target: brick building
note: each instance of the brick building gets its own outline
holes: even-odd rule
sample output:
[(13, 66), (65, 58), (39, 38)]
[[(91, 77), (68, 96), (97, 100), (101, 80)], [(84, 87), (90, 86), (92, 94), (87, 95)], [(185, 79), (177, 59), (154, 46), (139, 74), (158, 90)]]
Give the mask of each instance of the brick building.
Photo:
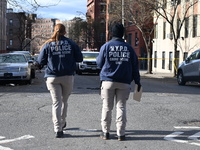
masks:
[(1, 0), (0, 3), (0, 53), (2, 53), (6, 52), (6, 15), (7, 1), (5, 0)]
[(89, 38), (88, 40), (90, 44), (89, 45), (90, 47), (88, 48), (97, 48), (98, 51), (102, 45), (103, 44), (106, 42), (106, 0), (87, 0), (87, 15), (86, 13), (88, 23), (92, 24), (93, 28), (92, 29), (92, 35), (91, 37), (87, 37)]
[(35, 20), (36, 16), (35, 14), (30, 14), (23, 12), (13, 12), (13, 10), (11, 9), (7, 9), (6, 18), (7, 16), (7, 26), (6, 30), (7, 36), (7, 43), (6, 41), (7, 48), (7, 52), (14, 51), (29, 51), (31, 52), (31, 31), (31, 26), (33, 21)]
[(57, 23), (60, 23), (60, 20), (56, 19), (36, 19), (34, 23), (32, 25), (32, 49), (33, 53), (39, 53), (40, 48), (44, 43), (47, 40), (52, 36), (54, 27)]

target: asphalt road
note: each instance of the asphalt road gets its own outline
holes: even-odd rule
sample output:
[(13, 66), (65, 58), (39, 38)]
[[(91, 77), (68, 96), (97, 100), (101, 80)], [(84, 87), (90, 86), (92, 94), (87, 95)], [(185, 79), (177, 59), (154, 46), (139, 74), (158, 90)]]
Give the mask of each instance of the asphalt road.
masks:
[(46, 88), (43, 77), (43, 73), (37, 73), (32, 85), (26, 85), (6, 84), (0, 85), (0, 150), (88, 150), (196, 150), (200, 149), (200, 94), (200, 85), (196, 84), (187, 84), (187, 86), (179, 86), (174, 78), (152, 78), (142, 77), (142, 85), (144, 90), (141, 102), (137, 102), (132, 99), (132, 92), (130, 95), (127, 105), (127, 113), (128, 117), (126, 137), (127, 141), (117, 141), (115, 123), (115, 108), (113, 111), (113, 116), (111, 136), (111, 140), (103, 140), (98, 137), (101, 131), (100, 121), (102, 102), (99, 95), (99, 77), (96, 75), (87, 75), (75, 76), (75, 83), (73, 92), (69, 99), (69, 104), (67, 128), (64, 130), (65, 136), (61, 139), (55, 139), (53, 131), (53, 125), (51, 119), (51, 100), (50, 95)]

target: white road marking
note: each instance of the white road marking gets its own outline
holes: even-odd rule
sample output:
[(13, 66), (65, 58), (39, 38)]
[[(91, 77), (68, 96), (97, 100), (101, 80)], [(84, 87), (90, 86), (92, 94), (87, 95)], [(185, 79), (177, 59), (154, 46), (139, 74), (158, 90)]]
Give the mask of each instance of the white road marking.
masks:
[(3, 139), (5, 139), (5, 137), (1, 136), (0, 135), (0, 140)]
[(175, 137), (176, 137), (184, 133), (185, 132), (173, 132), (173, 133), (168, 135), (164, 137), (165, 140), (177, 142), (182, 143), (188, 143), (188, 141), (175, 139)]
[(196, 126), (174, 126), (175, 129), (200, 129), (200, 127)]
[(200, 141), (198, 138), (200, 138), (200, 132), (198, 132), (193, 135), (188, 137), (189, 139), (196, 140)]
[(189, 144), (193, 145), (200, 146), (200, 143), (196, 143), (193, 142)]
[(14, 150), (7, 147), (0, 146), (0, 150)]
[(34, 136), (28, 135), (24, 135), (26, 136), (22, 136), (14, 139), (2, 140), (1, 139), (0, 144), (3, 144), (16, 141), (28, 139), (34, 138)]
[[(173, 133), (166, 136), (164, 138), (165, 140), (181, 143), (185, 143), (197, 146), (200, 146), (200, 143), (193, 142), (185, 140), (180, 140), (175, 138), (182, 134), (185, 132), (173, 132)], [(196, 126), (174, 126), (175, 129), (200, 129), (200, 127)], [(196, 141), (200, 141), (198, 138), (200, 138), (200, 132), (199, 132), (195, 133), (195, 134), (188, 137), (188, 139), (194, 140)]]

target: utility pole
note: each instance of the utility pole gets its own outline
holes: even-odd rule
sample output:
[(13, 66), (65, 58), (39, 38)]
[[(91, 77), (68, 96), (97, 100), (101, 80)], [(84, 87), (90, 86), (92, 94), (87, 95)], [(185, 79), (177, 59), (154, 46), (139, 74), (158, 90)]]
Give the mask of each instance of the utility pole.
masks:
[(124, 26), (124, 0), (122, 0), (122, 23)]

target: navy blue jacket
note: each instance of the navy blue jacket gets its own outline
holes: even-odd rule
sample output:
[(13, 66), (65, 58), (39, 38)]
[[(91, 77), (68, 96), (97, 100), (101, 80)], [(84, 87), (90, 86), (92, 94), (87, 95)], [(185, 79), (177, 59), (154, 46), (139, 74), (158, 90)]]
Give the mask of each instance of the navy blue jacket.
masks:
[(76, 62), (81, 62), (83, 61), (83, 57), (81, 52), (80, 49), (77, 44), (68, 38), (67, 38), (64, 36), (62, 36), (60, 40), (56, 42), (55, 41), (44, 44), (42, 48), (41, 47), (41, 51), (37, 61), (40, 65), (44, 66), (46, 65), (45, 73), (45, 77), (55, 77), (69, 75), (74, 75), (74, 74), (76, 67)]
[(101, 47), (99, 55), (97, 58), (97, 64), (101, 69), (102, 67), (100, 74), (100, 80), (103, 81), (111, 81), (116, 82), (125, 83), (129, 84), (134, 80), (136, 84), (140, 84), (140, 77), (138, 65), (138, 58), (133, 48), (129, 44), (124, 42), (124, 40), (119, 38), (113, 37), (112, 40), (106, 43)]

